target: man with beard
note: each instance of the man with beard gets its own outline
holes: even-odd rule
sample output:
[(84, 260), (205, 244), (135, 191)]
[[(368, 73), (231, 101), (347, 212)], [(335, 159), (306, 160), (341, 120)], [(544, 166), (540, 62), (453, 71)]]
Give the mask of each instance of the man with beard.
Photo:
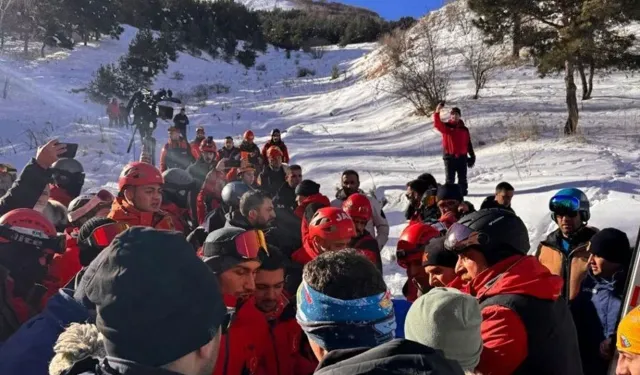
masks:
[(234, 227), (248, 230), (253, 229), (259, 229), (264, 230), (269, 228), (276, 217), (272, 199), (265, 193), (259, 190), (254, 190), (246, 193), (240, 198), (239, 211), (234, 210), (227, 215), (227, 220), (226, 227)]
[[(371, 203), (372, 211), (372, 220), (368, 223), (366, 228), (369, 233), (376, 238), (381, 249), (386, 245), (389, 235), (389, 224), (378, 200), (372, 197), (367, 196)], [(358, 173), (353, 170), (347, 170), (343, 172), (341, 180), (342, 187), (336, 194), (336, 199), (330, 203), (332, 207), (341, 208), (344, 201), (352, 194), (356, 193), (365, 194), (360, 188), (360, 182)]]
[(255, 278), (263, 260), (270, 255), (262, 232), (258, 230), (247, 230), (235, 227), (226, 227), (208, 234), (203, 247), (203, 259), (220, 283), (226, 307), (235, 314), (228, 333), (223, 335), (220, 350), (222, 361), (218, 362), (213, 375), (267, 374), (278, 374), (276, 358), (270, 355), (273, 351), (266, 319), (256, 307), (253, 295), (256, 290)]
[(71, 201), (80, 195), (85, 180), (85, 176), (82, 164), (76, 160), (71, 158), (62, 158), (57, 161), (51, 166), (53, 182), (50, 186), (50, 198), (61, 203), (66, 207), (68, 206)]
[(225, 174), (229, 172), (232, 168), (240, 166), (240, 149), (234, 146), (234, 142), (232, 137), (228, 136), (225, 139), (224, 147), (218, 151), (217, 160), (220, 160), (219, 164), (221, 164), (219, 170), (223, 170)]
[(297, 206), (295, 190), (302, 181), (302, 168), (298, 165), (291, 165), (286, 168), (286, 180), (275, 193), (273, 198), (274, 204), (279, 209), (285, 209), (294, 212)]
[(265, 191), (274, 197), (279, 188), (286, 182), (286, 172), (282, 165), (283, 153), (277, 146), (273, 146), (266, 152), (268, 165), (259, 175), (258, 180), (258, 185), (260, 185), (261, 189)]
[[(200, 126), (196, 128), (196, 136), (192, 142), (190, 142), (190, 146), (192, 151), (192, 153), (196, 160), (200, 159), (201, 145), (203, 140), (204, 142), (205, 138), (205, 132), (203, 127)], [(217, 148), (215, 145), (215, 141), (213, 144), (214, 153), (217, 153)]]
[(215, 169), (216, 165), (217, 149), (214, 141), (212, 137), (208, 137), (201, 141), (198, 152), (199, 156), (195, 163), (189, 166), (186, 171), (191, 175), (195, 182), (197, 189), (202, 189), (208, 173)]
[(25, 322), (40, 311), (42, 299), (47, 291), (45, 287), (41, 285), (47, 273), (47, 267), (55, 253), (60, 253), (64, 251), (64, 236), (58, 236), (55, 227), (40, 213), (31, 209), (22, 208), (11, 211), (0, 218), (0, 312), (0, 342), (4, 342)]
[(210, 375), (224, 357), (218, 358), (221, 351), (221, 338), (228, 326), (229, 316), (225, 307), (220, 286), (215, 277), (197, 256), (181, 234), (173, 232), (157, 231), (149, 228), (135, 227), (119, 235), (107, 249), (103, 250), (96, 261), (99, 265), (93, 277), (87, 280), (85, 288), (86, 298), (97, 306), (96, 326), (104, 338), (104, 348), (108, 357), (100, 360), (90, 357), (78, 361), (65, 373), (69, 375), (109, 374), (113, 375), (136, 374), (160, 375), (165, 374)]
[(279, 366), (277, 374), (282, 375), (298, 375), (312, 374), (316, 368), (317, 363), (305, 337), (303, 338), (302, 331), (295, 318), (296, 311), (295, 301), (291, 301), (284, 295), (286, 258), (277, 250), (272, 247), (269, 252), (269, 257), (265, 257), (255, 277), (256, 291), (254, 295), (256, 306), (266, 317), (269, 325), (273, 350), (271, 357), (275, 357)]

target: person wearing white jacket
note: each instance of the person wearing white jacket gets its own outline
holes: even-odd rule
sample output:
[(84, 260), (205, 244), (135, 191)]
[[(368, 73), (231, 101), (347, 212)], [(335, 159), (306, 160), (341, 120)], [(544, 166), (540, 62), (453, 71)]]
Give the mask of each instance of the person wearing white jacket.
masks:
[(381, 249), (385, 246), (388, 241), (389, 235), (389, 224), (382, 209), (380, 202), (375, 198), (365, 193), (359, 189), (360, 185), (359, 174), (353, 170), (347, 170), (342, 173), (341, 182), (342, 187), (336, 194), (336, 199), (331, 202), (331, 206), (334, 207), (341, 208), (343, 203), (351, 194), (358, 193), (366, 195), (371, 203), (373, 213), (371, 221), (367, 224), (366, 229), (371, 235), (375, 237)]

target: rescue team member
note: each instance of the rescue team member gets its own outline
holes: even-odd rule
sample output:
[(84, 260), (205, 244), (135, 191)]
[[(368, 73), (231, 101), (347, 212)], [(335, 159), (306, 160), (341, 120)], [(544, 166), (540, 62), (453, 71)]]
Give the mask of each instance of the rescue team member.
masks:
[(261, 170), (264, 163), (261, 152), (257, 145), (253, 142), (255, 137), (253, 131), (247, 130), (243, 135), (243, 141), (239, 147), (241, 160), (246, 160), (252, 165)]
[(255, 277), (256, 290), (254, 294), (256, 306), (265, 316), (269, 324), (273, 354), (270, 355), (277, 358), (278, 370), (277, 375), (299, 375), (312, 374), (317, 366), (317, 361), (310, 348), (308, 342), (295, 318), (296, 310), (295, 301), (291, 301), (284, 295), (286, 258), (279, 251), (272, 248), (269, 252), (269, 257), (265, 257)]
[(194, 180), (197, 188), (201, 189), (205, 181), (207, 175), (210, 171), (215, 170), (216, 164), (216, 147), (212, 137), (208, 137), (201, 142), (199, 146), (199, 156), (196, 161), (196, 162), (189, 166), (186, 170)]
[(113, 203), (111, 210), (108, 217), (116, 221), (125, 223), (130, 226), (144, 226), (167, 230), (174, 230), (175, 226), (169, 214), (161, 210), (162, 200), (162, 186), (164, 182), (162, 175), (159, 170), (150, 164), (139, 162), (132, 162), (126, 166), (121, 173), (118, 181), (119, 191), (118, 195)]
[[(203, 127), (199, 125), (196, 129), (196, 136), (192, 142), (190, 142), (190, 146), (191, 148), (192, 154), (197, 161), (200, 157), (201, 145), (202, 142), (205, 138), (205, 132)], [(217, 152), (217, 149), (213, 152)], [(215, 146), (215, 141), (214, 143), (214, 148)]]
[(372, 211), (370, 202), (368, 198), (361, 194), (357, 193), (349, 196), (343, 203), (343, 209), (351, 218), (355, 226), (356, 234), (348, 245), (348, 247), (358, 250), (375, 264), (382, 273), (382, 263), (379, 246), (376, 240), (366, 229), (367, 224), (371, 221), (372, 215)]
[(84, 185), (85, 175), (82, 164), (78, 161), (72, 158), (61, 158), (54, 163), (51, 167), (53, 183), (50, 186), (50, 190), (49, 194), (51, 199), (58, 201), (66, 207), (69, 205), (72, 200), (79, 196)]
[(162, 204), (161, 209), (170, 215), (176, 231), (183, 232), (185, 236), (190, 234), (196, 226), (193, 219), (191, 218), (192, 210), (191, 199), (195, 201), (196, 196), (195, 182), (189, 173), (181, 169), (173, 168), (167, 170), (163, 173)]
[(445, 248), (459, 256), (455, 271), (467, 284), (464, 290), (477, 298), (480, 304), (482, 315), (481, 333), (484, 344), (479, 365), (476, 370), (483, 374), (506, 375), (517, 373), (561, 375), (583, 375), (576, 331), (567, 302), (561, 296), (563, 282), (561, 277), (552, 274), (535, 257), (527, 256), (530, 245), (528, 231), (522, 220), (510, 211), (499, 209), (484, 209), (468, 215), (450, 227), (446, 235)]
[(168, 129), (169, 135), (169, 140), (162, 149), (160, 159), (160, 169), (162, 173), (168, 169), (175, 168), (186, 169), (196, 160), (191, 151), (191, 148), (187, 141), (181, 137), (180, 131), (176, 127), (171, 127)]
[(562, 277), (565, 283), (563, 288), (562, 295), (569, 300), (573, 300), (579, 292), (580, 284), (587, 274), (589, 254), (587, 249), (590, 239), (596, 234), (598, 230), (587, 225), (590, 218), (590, 204), (586, 195), (579, 189), (573, 188), (569, 189), (563, 189), (558, 192), (550, 199), (549, 204), (552, 220), (558, 225), (558, 229), (548, 235), (546, 239), (540, 243), (535, 256), (554, 274)]
[(225, 227), (208, 234), (203, 247), (203, 259), (217, 278), (221, 287), (225, 304), (229, 310), (234, 311), (234, 317), (228, 333), (223, 335), (220, 348), (220, 360), (215, 368), (214, 375), (256, 374), (278, 374), (276, 357), (272, 356), (272, 344), (267, 321), (256, 307), (253, 295), (256, 291), (255, 278), (263, 258), (269, 256), (267, 245), (262, 232), (258, 230), (247, 230), (235, 227)]
[(286, 181), (286, 177), (287, 173), (285, 168), (282, 163), (283, 157), (283, 153), (277, 146), (272, 146), (267, 151), (267, 165), (259, 175), (257, 180), (261, 189), (267, 191), (273, 198), (277, 192)]
[(273, 129), (271, 133), (271, 139), (263, 146), (262, 151), (263, 160), (268, 161), (268, 150), (274, 146), (281, 150), (283, 154), (282, 163), (288, 164), (290, 160), (287, 145), (281, 140), (281, 133), (279, 129)]
[(396, 255), (398, 265), (406, 270), (408, 279), (403, 288), (403, 294), (409, 302), (415, 301), (420, 295), (425, 293), (430, 289), (428, 277), (423, 266), (423, 255), (426, 247), (431, 241), (440, 236), (440, 232), (431, 226), (423, 223), (418, 223), (407, 227), (401, 234), (398, 240)]

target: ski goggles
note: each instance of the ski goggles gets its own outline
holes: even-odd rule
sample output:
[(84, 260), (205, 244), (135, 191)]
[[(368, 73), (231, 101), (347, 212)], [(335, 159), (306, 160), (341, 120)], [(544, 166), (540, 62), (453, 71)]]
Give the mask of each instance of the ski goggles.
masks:
[(100, 226), (92, 231), (87, 241), (91, 247), (100, 248), (105, 248), (109, 246), (116, 236), (128, 229), (130, 227), (124, 223), (117, 222), (115, 223), (111, 223)]
[(396, 257), (398, 265), (403, 268), (407, 269), (410, 262), (417, 260), (421, 260), (425, 245), (416, 247), (415, 249), (400, 249), (396, 250)]
[(577, 198), (572, 196), (558, 195), (560, 196), (555, 196), (550, 200), (549, 207), (550, 211), (556, 213), (565, 213), (576, 212), (576, 213), (580, 211), (580, 200)]
[(43, 233), (33, 229), (17, 227), (9, 227), (4, 225), (0, 225), (0, 237), (4, 238), (12, 242), (22, 244), (52, 251), (56, 253), (63, 253), (66, 248), (66, 239), (65, 235), (57, 235), (53, 237), (48, 237)]
[(458, 254), (463, 252), (472, 247), (483, 246), (488, 243), (488, 238), (485, 233), (478, 232), (464, 225), (455, 222), (448, 230), (445, 236), (445, 240), (444, 245), (446, 250), (451, 251)]
[(106, 208), (111, 206), (115, 198), (109, 191), (105, 190), (100, 190), (83, 206), (75, 210), (68, 213), (68, 219), (72, 223), (90, 213), (95, 210), (102, 208)]
[(236, 253), (245, 259), (254, 259), (259, 258), (260, 251), (264, 251), (268, 257), (269, 253), (264, 233), (260, 230), (250, 230), (235, 237), (234, 241)]

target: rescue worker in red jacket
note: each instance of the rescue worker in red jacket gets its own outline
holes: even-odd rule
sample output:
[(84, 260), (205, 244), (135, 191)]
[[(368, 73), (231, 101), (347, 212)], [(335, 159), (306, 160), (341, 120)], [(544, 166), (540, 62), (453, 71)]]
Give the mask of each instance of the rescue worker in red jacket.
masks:
[(562, 297), (563, 277), (554, 275), (534, 257), (526, 255), (530, 248), (528, 231), (522, 220), (510, 211), (499, 209), (484, 209), (466, 216), (450, 227), (445, 238), (445, 248), (459, 255), (455, 273), (469, 284), (463, 290), (476, 297), (480, 304), (482, 317), (481, 330), (483, 349), (477, 371), (483, 374), (498, 375), (518, 374), (583, 375), (576, 330), (567, 302)]
[(186, 169), (196, 160), (192, 153), (190, 145), (182, 138), (179, 130), (173, 126), (168, 129), (169, 135), (169, 140), (162, 149), (160, 159), (160, 171), (163, 172), (168, 169), (175, 168)]
[(396, 256), (398, 265), (406, 270), (408, 279), (403, 288), (403, 294), (409, 302), (414, 302), (420, 295), (425, 293), (430, 290), (428, 277), (422, 264), (425, 248), (431, 241), (440, 236), (440, 232), (428, 224), (418, 223), (409, 226), (404, 229), (399, 238), (397, 245)]
[(309, 222), (307, 238), (303, 239), (303, 247), (292, 254), (292, 260), (298, 264), (305, 265), (322, 253), (329, 251), (337, 251), (346, 249), (354, 236), (356, 236), (355, 226), (349, 215), (341, 209), (333, 207), (319, 208)]
[(276, 146), (282, 151), (283, 155), (282, 162), (288, 164), (290, 160), (286, 144), (282, 141), (281, 137), (281, 133), (279, 129), (273, 129), (271, 133), (271, 139), (263, 146), (262, 151), (262, 155), (265, 162), (268, 162), (269, 157), (268, 156), (268, 151), (271, 147)]
[(55, 282), (55, 288), (50, 285), (48, 294), (51, 294), (53, 289), (58, 289), (63, 287), (81, 270), (82, 265), (80, 261), (80, 249), (77, 242), (79, 231), (83, 224), (89, 220), (96, 217), (106, 217), (109, 213), (112, 204), (115, 198), (108, 190), (100, 190), (98, 193), (79, 196), (70, 203), (68, 211), (68, 219), (71, 225), (64, 231), (65, 239), (65, 251), (59, 254), (55, 254), (48, 268), (48, 279)]
[[(163, 173), (162, 203), (161, 207), (164, 212), (168, 213), (171, 217), (176, 231), (189, 235), (195, 227), (192, 217), (192, 208), (195, 209), (196, 191), (194, 181), (188, 173), (182, 169), (172, 168)], [(193, 205), (191, 201), (193, 198)]]
[(40, 213), (32, 209), (21, 208), (13, 210), (0, 217), (0, 312), (0, 341), (3, 342), (20, 327), (20, 325), (39, 312), (42, 306), (41, 302), (47, 291), (45, 287), (41, 285), (47, 273), (47, 266), (55, 253), (61, 253), (64, 249), (64, 236), (59, 236), (54, 226)]
[(262, 190), (268, 192), (271, 197), (275, 197), (278, 191), (286, 181), (287, 173), (282, 163), (283, 159), (283, 153), (281, 149), (273, 145), (267, 152), (267, 161), (268, 163), (258, 177), (258, 184)]
[(197, 216), (199, 225), (203, 224), (207, 215), (211, 212), (221, 207), (222, 202), (222, 198), (221, 194), (225, 184), (224, 176), (222, 172), (211, 170), (208, 174), (202, 188), (197, 197)]
[(380, 249), (377, 240), (365, 229), (372, 216), (372, 209), (369, 199), (363, 194), (356, 193), (349, 196), (343, 203), (342, 209), (352, 218), (356, 230), (356, 234), (352, 239), (348, 246), (359, 251), (374, 263), (382, 273), (382, 262), (380, 254)]
[(255, 305), (254, 294), (256, 289), (255, 282), (256, 274), (261, 265), (261, 259), (268, 256), (268, 249), (262, 232), (258, 230), (247, 230), (236, 227), (225, 227), (214, 231), (207, 236), (203, 246), (203, 260), (218, 278), (227, 309), (235, 313), (228, 332), (221, 338), (219, 356), (213, 375), (272, 374), (279, 374), (275, 356), (269, 354), (273, 353), (268, 324), (265, 318)]
[(269, 252), (269, 257), (265, 257), (255, 277), (256, 290), (254, 295), (256, 307), (264, 314), (268, 321), (271, 337), (271, 348), (274, 352), (269, 356), (277, 358), (278, 370), (275, 374), (282, 375), (302, 375), (313, 374), (318, 363), (301, 328), (298, 324), (296, 318), (296, 302), (288, 299), (284, 294), (285, 280), (285, 258), (278, 250), (271, 248)]
[(150, 164), (139, 162), (133, 162), (125, 166), (118, 179), (119, 193), (113, 203), (108, 217), (118, 222), (123, 222), (130, 226), (145, 226), (163, 230), (175, 230), (175, 226), (170, 215), (161, 209), (162, 201), (162, 186), (164, 182), (162, 175), (158, 169)]
[(82, 164), (77, 160), (70, 158), (61, 158), (52, 165), (52, 176), (53, 182), (50, 186), (49, 199), (55, 200), (66, 206), (67, 208), (71, 201), (80, 195), (85, 181), (85, 174)]
[[(196, 136), (192, 142), (190, 142), (191, 151), (193, 156), (197, 161), (200, 157), (201, 145), (202, 141), (206, 139), (204, 128), (200, 126), (196, 128)], [(217, 152), (217, 147), (215, 147), (215, 142), (213, 143), (215, 151), (212, 152), (218, 153)]]
[(329, 198), (321, 194), (320, 193), (320, 185), (311, 180), (303, 180), (295, 189), (296, 198), (298, 205), (293, 213), (301, 220), (301, 238), (305, 247), (311, 248), (312, 244), (310, 239), (308, 236), (308, 227), (311, 219), (317, 211), (318, 209), (331, 206)]
[(260, 170), (261, 170), (264, 163), (261, 152), (257, 145), (253, 142), (255, 137), (253, 131), (247, 130), (243, 135), (243, 141), (239, 147), (241, 160), (248, 160), (249, 163)]
[(458, 183), (461, 187), (463, 196), (467, 195), (468, 186), (467, 177), (467, 168), (473, 168), (476, 159), (471, 140), (469, 130), (461, 119), (461, 110), (458, 108), (452, 108), (449, 121), (445, 123), (441, 120), (440, 113), (445, 103), (440, 103), (436, 108), (433, 116), (434, 126), (442, 135), (443, 156), (445, 165), (446, 183), (454, 185), (456, 176), (458, 176)]
[(113, 127), (114, 125), (118, 125), (121, 114), (120, 112), (120, 108), (118, 102), (116, 98), (113, 98), (111, 102), (108, 104), (106, 112), (108, 116), (109, 120), (109, 127)]

